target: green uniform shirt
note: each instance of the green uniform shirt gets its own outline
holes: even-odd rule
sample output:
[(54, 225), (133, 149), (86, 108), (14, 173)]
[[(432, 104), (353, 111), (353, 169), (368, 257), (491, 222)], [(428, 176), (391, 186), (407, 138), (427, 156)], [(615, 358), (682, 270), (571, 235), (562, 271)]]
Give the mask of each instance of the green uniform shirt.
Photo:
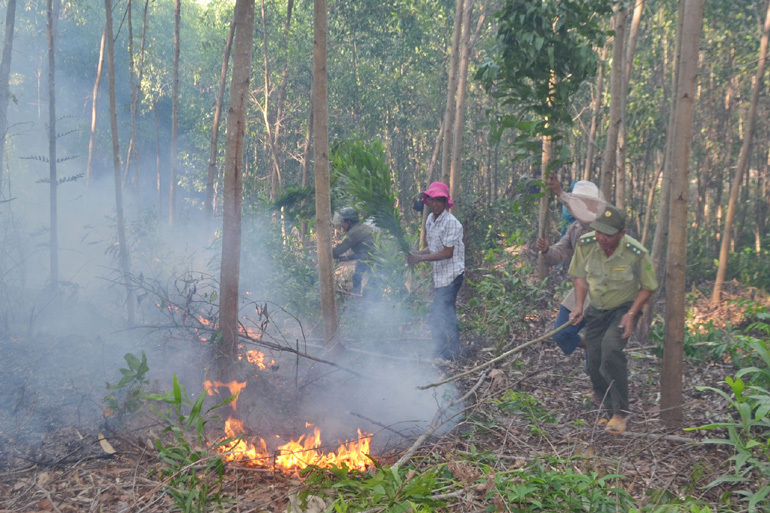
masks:
[(591, 304), (601, 310), (609, 310), (634, 300), (640, 289), (654, 291), (658, 286), (651, 259), (647, 251), (638, 241), (627, 235), (622, 238), (612, 255), (608, 257), (598, 243), (594, 231), (581, 236), (569, 269), (569, 274), (575, 277), (585, 279), (588, 284), (588, 292)]
[(347, 233), (343, 241), (333, 248), (333, 257), (338, 258), (347, 251), (350, 250), (354, 253), (354, 259), (362, 260), (369, 260), (374, 246), (374, 232), (371, 226), (363, 223), (356, 223)]

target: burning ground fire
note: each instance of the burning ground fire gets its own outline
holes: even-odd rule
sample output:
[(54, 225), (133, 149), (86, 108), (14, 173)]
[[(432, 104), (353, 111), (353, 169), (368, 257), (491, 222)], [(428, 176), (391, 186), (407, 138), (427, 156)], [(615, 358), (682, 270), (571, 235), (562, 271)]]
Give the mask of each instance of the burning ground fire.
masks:
[[(245, 433), (241, 420), (232, 417), (227, 419), (224, 427), (226, 435), (231, 441), (218, 447), (223, 456), (224, 461), (232, 461), (254, 466), (269, 466), (272, 459), (275, 468), (287, 472), (299, 470), (311, 465), (322, 467), (340, 466), (344, 463), (350, 468), (365, 470), (372, 463), (368, 455), (370, 451), (371, 434), (358, 431), (358, 439), (342, 442), (335, 452), (324, 452), (321, 437), (321, 430), (311, 424), (305, 424), (309, 428), (313, 427), (313, 434), (302, 435), (297, 441), (293, 440), (278, 446), (274, 452), (270, 452), (264, 439), (259, 437), (256, 444), (239, 437)], [(217, 388), (227, 388), (233, 396), (245, 388), (247, 382), (233, 382), (226, 383), (206, 381), (204, 385), (208, 394), (212, 396)], [(236, 410), (237, 397), (232, 403), (233, 410)]]

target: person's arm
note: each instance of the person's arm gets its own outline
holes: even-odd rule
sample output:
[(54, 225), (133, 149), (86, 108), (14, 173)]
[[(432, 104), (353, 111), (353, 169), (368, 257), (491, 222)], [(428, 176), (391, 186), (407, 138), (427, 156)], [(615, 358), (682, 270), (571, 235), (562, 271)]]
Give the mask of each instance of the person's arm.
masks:
[(333, 258), (338, 260), (345, 261), (349, 258), (341, 258), (344, 253), (350, 249), (351, 249), (354, 244), (353, 238), (346, 236), (341, 243), (333, 248)]
[(584, 312), (583, 311), (583, 307), (588, 291), (588, 284), (585, 278), (573, 277), (573, 283), (576, 299), (576, 307), (570, 312), (569, 321), (574, 325), (579, 324), (583, 319)]
[(407, 255), (407, 262), (411, 265), (422, 262), (429, 262), (443, 260), (452, 258), (454, 251), (454, 247), (445, 247), (437, 252), (431, 253), (427, 250)]
[(623, 330), (622, 338), (629, 338), (632, 332), (633, 332), (636, 316), (647, 301), (652, 296), (653, 291), (644, 289), (640, 289), (636, 296), (632, 305), (629, 309), (623, 316), (620, 325), (617, 327)]

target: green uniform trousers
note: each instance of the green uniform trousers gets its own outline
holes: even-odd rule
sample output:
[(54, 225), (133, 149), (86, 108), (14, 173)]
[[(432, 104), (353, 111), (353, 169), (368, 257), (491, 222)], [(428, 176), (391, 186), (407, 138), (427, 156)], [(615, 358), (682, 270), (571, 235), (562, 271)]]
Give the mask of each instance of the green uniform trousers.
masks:
[(587, 359), (586, 371), (591, 380), (595, 392), (601, 397), (606, 397), (611, 414), (629, 414), (627, 359), (624, 350), (628, 339), (621, 338), (622, 330), (618, 328), (623, 316), (634, 302), (628, 302), (616, 308), (608, 310), (601, 310), (589, 305), (585, 313), (586, 323), (584, 331)]

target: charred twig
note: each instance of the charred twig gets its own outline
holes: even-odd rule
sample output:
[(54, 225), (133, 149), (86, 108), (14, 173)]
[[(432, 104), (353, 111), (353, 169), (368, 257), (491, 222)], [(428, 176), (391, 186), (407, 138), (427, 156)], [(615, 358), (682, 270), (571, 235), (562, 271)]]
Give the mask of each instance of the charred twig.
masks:
[(548, 339), (557, 334), (572, 324), (568, 322), (538, 338), (522, 344), (490, 360), (469, 370), (435, 383), (416, 387), (420, 390), (436, 387), (456, 380), (472, 374), (508, 357), (513, 354), (522, 350), (525, 348)]

